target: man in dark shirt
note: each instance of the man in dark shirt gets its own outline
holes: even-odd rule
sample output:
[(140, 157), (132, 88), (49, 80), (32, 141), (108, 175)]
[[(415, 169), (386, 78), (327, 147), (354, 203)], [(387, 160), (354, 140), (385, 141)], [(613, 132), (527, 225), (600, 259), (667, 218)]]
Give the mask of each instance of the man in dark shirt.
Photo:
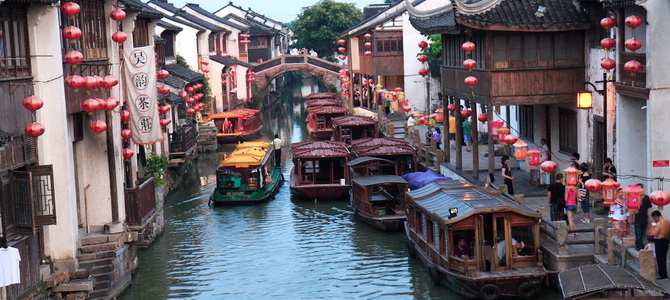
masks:
[(615, 181), (617, 181), (617, 171), (615, 167), (613, 166), (613, 162), (611, 158), (606, 158), (603, 172), (604, 180), (611, 178)]
[(465, 238), (459, 238), (457, 244), (454, 248), (454, 250), (452, 255), (455, 257), (461, 258), (464, 256), (468, 256), (468, 250), (467, 250)]
[[(645, 246), (643, 240), (646, 233), (648, 222), (649, 216), (651, 212), (652, 206), (648, 195), (644, 195), (642, 200), (638, 211), (635, 215), (634, 225), (636, 246), (638, 250), (643, 249)], [(644, 190), (644, 187), (641, 183), (637, 185)]]
[(563, 183), (563, 174), (556, 174), (556, 181), (549, 186), (548, 191), (548, 198), (550, 206), (550, 216), (552, 221), (559, 221), (564, 220), (564, 216), (565, 200), (564, 196), (565, 190)]

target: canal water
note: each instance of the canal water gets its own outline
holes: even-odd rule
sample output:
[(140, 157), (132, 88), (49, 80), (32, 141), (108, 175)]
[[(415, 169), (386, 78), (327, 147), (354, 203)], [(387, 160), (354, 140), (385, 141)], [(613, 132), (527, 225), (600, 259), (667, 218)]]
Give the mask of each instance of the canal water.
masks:
[[(184, 178), (183, 187), (173, 192), (166, 198), (164, 207), (165, 231), (148, 249), (139, 251), (140, 264), (131, 285), (119, 299), (322, 299), (463, 299), (445, 287), (433, 285), (426, 269), (418, 259), (410, 259), (407, 252), (404, 233), (383, 233), (355, 220), (347, 200), (315, 202), (292, 197), (286, 181), (274, 199), (261, 205), (225, 207), (209, 207), (208, 199), (215, 186), (215, 172), (219, 156), (218, 152), (199, 155)], [(263, 111), (264, 125), (261, 140), (270, 141), (277, 132), (286, 143), (308, 140), (305, 125), (306, 109), (303, 98), (295, 98), (283, 103), (279, 103)], [(282, 158), (285, 178), (288, 182), (291, 167), (290, 151), (285, 150)], [(232, 146), (221, 145), (218, 151), (232, 151)], [(549, 294), (560, 295), (552, 289)]]

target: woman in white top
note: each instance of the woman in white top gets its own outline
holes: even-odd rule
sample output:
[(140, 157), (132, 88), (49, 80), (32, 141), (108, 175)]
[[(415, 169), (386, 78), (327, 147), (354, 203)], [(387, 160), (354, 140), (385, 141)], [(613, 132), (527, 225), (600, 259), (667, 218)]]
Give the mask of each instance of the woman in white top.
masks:
[(614, 203), (610, 207), (609, 213), (610, 223), (613, 228), (618, 228), (622, 230), (623, 236), (628, 236), (630, 235), (628, 223), (628, 219), (629, 215), (624, 196), (620, 189), (619, 189), (617, 198)]

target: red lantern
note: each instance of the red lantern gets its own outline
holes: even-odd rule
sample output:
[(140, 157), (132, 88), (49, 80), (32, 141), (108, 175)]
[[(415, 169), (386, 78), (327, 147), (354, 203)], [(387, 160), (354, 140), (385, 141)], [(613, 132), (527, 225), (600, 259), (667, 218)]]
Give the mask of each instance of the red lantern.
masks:
[(475, 44), (469, 41), (462, 44), (462, 49), (468, 53), (474, 50), (475, 48)]
[(625, 19), (625, 25), (631, 28), (635, 28), (639, 27), (642, 23), (642, 18), (639, 17), (634, 15), (631, 15)]
[(208, 64), (209, 66), (209, 62), (205, 61), (204, 61), (199, 62), (203, 65), (207, 66)]
[(341, 39), (336, 42), (340, 45), (342, 45), (346, 44), (346, 41), (342, 39)]
[(171, 106), (169, 104), (165, 104), (163, 107), (164, 109), (164, 113), (169, 111), (171, 110)]
[(541, 152), (537, 149), (534, 149), (534, 148), (527, 151), (527, 158), (526, 160), (529, 166), (533, 169), (538, 168), (536, 167), (540, 165), (540, 158)]
[(616, 63), (613, 59), (607, 58), (601, 62), (601, 67), (607, 70), (610, 70), (616, 67)]
[(165, 78), (169, 77), (170, 73), (166, 70), (159, 70), (157, 73), (157, 77), (160, 79), (167, 79)]
[(188, 86), (190, 87), (186, 87), (186, 92), (190, 94), (191, 93), (195, 90), (194, 89), (192, 86)]
[(84, 82), (84, 78), (78, 75), (71, 75), (67, 77), (65, 81), (67, 86), (68, 85), (71, 88), (75, 89), (75, 92), (79, 90), (77, 89), (80, 88), (83, 86)]
[(489, 132), (494, 139), (498, 139), (499, 137), (499, 135), (498, 130), (503, 126), (504, 122), (499, 120), (496, 120), (489, 122), (490, 128)]
[(102, 87), (109, 89), (115, 86), (119, 83), (118, 79), (113, 75), (106, 75), (102, 80)]
[(623, 194), (625, 195), (627, 201), (626, 205), (628, 209), (631, 213), (636, 213), (639, 209), (641, 200), (644, 195), (644, 190), (636, 184), (634, 185), (630, 185), (623, 190)]
[(486, 114), (484, 113), (478, 115), (478, 120), (483, 123), (487, 122), (488, 118)]
[(528, 145), (523, 140), (519, 140), (512, 144), (514, 148), (514, 157), (516, 158), (517, 162), (525, 161), (525, 160), (528, 155), (527, 147)]
[(84, 57), (82, 53), (77, 51), (69, 51), (65, 56), (65, 61), (70, 64), (76, 65), (82, 62)]
[(373, 55), (372, 54), (372, 51), (368, 51), (370, 50), (366, 51), (365, 50), (364, 55), (369, 56)]
[(104, 79), (102, 77), (97, 75), (93, 75), (94, 81), (95, 79), (94, 88), (104, 87), (103, 86)]
[(193, 108), (189, 108), (185, 111), (189, 114), (193, 114), (197, 111)]
[(164, 127), (171, 123), (171, 120), (169, 119), (161, 119), (159, 122), (162, 128), (163, 127)]
[(518, 141), (518, 137), (517, 137), (514, 135), (509, 134), (504, 137), (505, 144), (512, 145)]
[(419, 75), (424, 76), (428, 75), (429, 73), (429, 71), (427, 69), (423, 68), (421, 68), (418, 72)]
[(107, 128), (107, 124), (105, 122), (98, 120), (92, 121), (90, 127), (92, 131), (99, 134), (100, 133), (104, 132)]
[(165, 85), (164, 85), (160, 87), (159, 86), (158, 91), (159, 93), (164, 95), (170, 93), (170, 88)]
[(576, 189), (579, 183), (579, 174), (582, 172), (573, 166), (571, 166), (564, 170), (564, 175), (566, 188), (571, 189)]
[(196, 111), (198, 111), (202, 108), (201, 107), (200, 105), (196, 105), (193, 107), (194, 111), (198, 112)]
[(502, 143), (506, 143), (506, 139), (505, 141), (506, 136), (510, 133), (510, 129), (506, 127), (499, 127), (497, 131), (499, 139)]
[(367, 42), (363, 45), (367, 48), (371, 48), (372, 47), (372, 43), (371, 42)]
[(346, 56), (344, 55), (340, 55), (337, 57), (341, 60), (345, 60), (346, 58)]
[(616, 20), (610, 17), (606, 17), (606, 18), (601, 19), (600, 24), (604, 29), (610, 29), (616, 26)]
[(416, 58), (422, 63), (426, 63), (424, 62), (428, 61), (428, 56), (426, 55), (420, 55)]
[(129, 121), (131, 116), (130, 112), (126, 110), (122, 110), (120, 113), (120, 118), (122, 122), (127, 122)]
[(111, 19), (116, 21), (119, 22), (123, 21), (126, 17), (126, 13), (123, 10), (119, 9), (115, 9), (110, 13), (110, 17)]
[(420, 41), (418, 44), (418, 46), (422, 49), (426, 49), (424, 48), (428, 47), (428, 43), (425, 41)]
[(346, 48), (344, 47), (340, 47), (339, 46), (338, 51), (344, 53), (346, 50)]
[(609, 207), (612, 203), (613, 204), (617, 197), (617, 190), (620, 185), (620, 183), (616, 182), (611, 178), (607, 178), (603, 184), (602, 185), (602, 198), (604, 199), (603, 206)]
[(406, 112), (412, 111), (410, 110), (413, 109), (409, 106), (403, 106), (403, 110)]
[(461, 110), (461, 115), (462, 117), (467, 119), (468, 118), (471, 116), (472, 116), (472, 112), (473, 111), (465, 109), (467, 110)]
[(129, 129), (123, 129), (121, 132), (121, 136), (123, 140), (130, 140), (132, 137), (132, 131)]
[(126, 160), (130, 158), (134, 155), (134, 151), (132, 149), (124, 148), (122, 152), (123, 159)]
[(241, 44), (245, 44), (246, 46), (246, 44), (250, 44), (250, 40), (244, 40), (240, 41)]
[(100, 98), (95, 98), (94, 100), (98, 102), (98, 106), (97, 109), (98, 111), (105, 110), (107, 104), (105, 100)]
[(86, 111), (90, 113), (94, 112), (98, 110), (99, 104), (97, 100), (93, 99), (87, 99), (83, 101), (82, 100), (81, 106), (82, 110)]
[(639, 50), (642, 46), (642, 42), (640, 40), (633, 37), (625, 41), (625, 47), (630, 50), (633, 51)]
[(62, 13), (68, 16), (73, 16), (79, 13), (80, 11), (80, 7), (77, 3), (71, 2), (67, 2), (62, 5), (61, 8)]
[(105, 99), (106, 106), (105, 109), (108, 111), (110, 111), (117, 107), (120, 103), (119, 99), (118, 99), (115, 97), (112, 96)]
[(190, 97), (186, 99), (186, 102), (190, 104), (195, 102), (196, 101), (194, 97)]
[(42, 124), (35, 122), (29, 124), (24, 128), (24, 132), (28, 135), (32, 137), (36, 137), (40, 136), (45, 133), (45, 128)]
[(635, 60), (631, 60), (631, 61), (626, 62), (624, 66), (624, 70), (631, 73), (636, 73), (642, 70), (642, 64)]
[(649, 196), (650, 202), (653, 204), (657, 205), (659, 210), (663, 210), (663, 206), (670, 204), (670, 193), (667, 192), (663, 190), (659, 190), (652, 192)]
[(179, 92), (179, 96), (183, 98), (184, 98), (188, 97), (188, 93), (187, 92), (182, 90), (182, 91)]
[(476, 77), (472, 76), (469, 76), (464, 79), (464, 83), (468, 86), (472, 87), (478, 83), (478, 79)]
[(35, 96), (29, 96), (23, 100), (23, 106), (27, 109), (31, 111), (35, 111), (43, 107), (44, 101), (41, 99)]
[(365, 39), (369, 39), (373, 36), (369, 33), (366, 33), (364, 36)]
[(471, 59), (467, 59), (463, 62), (463, 66), (469, 70), (475, 68), (477, 64), (475, 60)]
[(606, 38), (602, 39), (600, 43), (602, 48), (608, 50), (609, 50), (615, 47), (616, 45), (616, 40), (612, 39), (614, 38)]
[(369, 85), (372, 85), (376, 82), (372, 79), (369, 79), (368, 81)]
[(557, 168), (557, 166), (555, 162), (551, 161), (547, 160), (549, 161), (544, 161), (540, 166), (541, 170), (547, 173), (551, 173), (555, 171)]
[(602, 182), (600, 180), (596, 179), (588, 179), (584, 184), (586, 190), (592, 192), (599, 192), (602, 190), (603, 186)]
[(121, 44), (127, 40), (127, 34), (123, 32), (119, 31), (120, 32), (115, 32), (112, 36), (112, 40), (117, 43)]
[(450, 104), (447, 106), (447, 110), (451, 112), (455, 111), (455, 104)]
[(72, 40), (72, 42), (77, 39), (81, 37), (82, 33), (82, 31), (77, 27), (73, 26), (69, 26), (63, 29), (63, 36), (67, 39)]

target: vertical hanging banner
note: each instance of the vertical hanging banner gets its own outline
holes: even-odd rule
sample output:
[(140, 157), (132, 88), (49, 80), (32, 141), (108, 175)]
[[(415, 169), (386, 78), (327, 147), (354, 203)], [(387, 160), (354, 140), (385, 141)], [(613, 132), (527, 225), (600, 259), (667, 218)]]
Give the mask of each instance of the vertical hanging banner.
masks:
[(126, 91), (126, 100), (131, 116), (131, 127), (133, 140), (136, 144), (145, 145), (152, 144), (163, 140), (162, 130), (159, 122), (159, 118), (157, 106), (157, 76), (154, 46), (141, 47), (128, 49), (124, 49), (124, 76)]

